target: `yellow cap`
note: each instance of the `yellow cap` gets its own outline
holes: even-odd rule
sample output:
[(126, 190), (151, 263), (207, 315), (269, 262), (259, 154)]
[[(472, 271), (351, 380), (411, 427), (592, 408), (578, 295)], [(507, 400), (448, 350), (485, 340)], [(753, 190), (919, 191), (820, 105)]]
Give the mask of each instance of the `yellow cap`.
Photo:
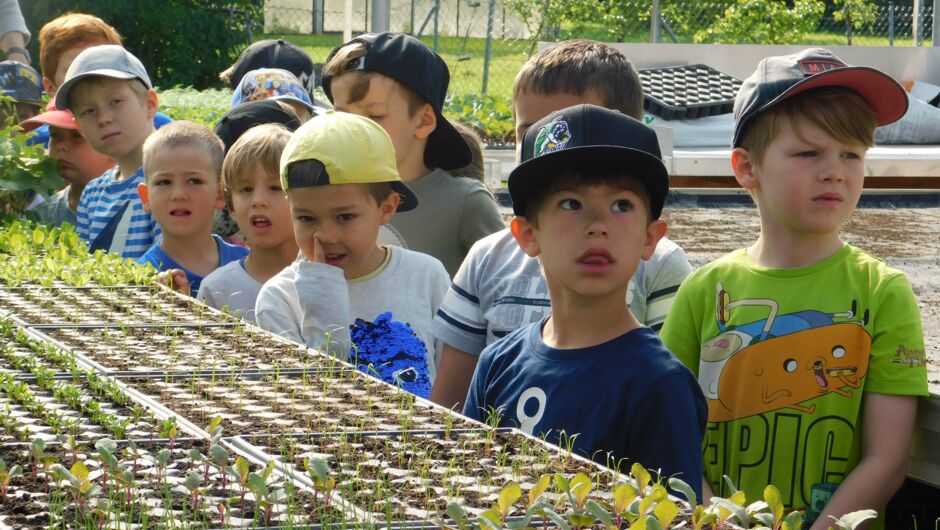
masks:
[[(349, 113), (331, 110), (309, 120), (295, 131), (285, 147), (280, 160), (280, 174), (282, 187), (285, 191), (293, 188), (323, 185), (364, 184), (390, 182), (394, 190), (403, 197), (397, 211), (407, 211), (417, 206), (417, 197), (400, 179), (393, 145), (389, 136), (383, 128), (370, 119)], [(314, 159), (323, 165), (324, 170), (304, 175), (293, 174), (288, 180), (288, 168), (292, 163)]]

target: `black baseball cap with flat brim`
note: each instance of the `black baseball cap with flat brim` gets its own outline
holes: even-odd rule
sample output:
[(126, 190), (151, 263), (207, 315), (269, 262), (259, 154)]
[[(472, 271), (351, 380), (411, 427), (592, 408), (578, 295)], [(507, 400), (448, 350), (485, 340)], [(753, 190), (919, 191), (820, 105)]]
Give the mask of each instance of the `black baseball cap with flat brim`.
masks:
[(793, 96), (811, 90), (824, 87), (841, 87), (855, 91), (863, 98), (875, 113), (876, 122), (880, 126), (889, 124), (901, 118), (907, 111), (909, 103), (906, 92), (898, 82), (888, 75), (874, 68), (848, 65), (829, 51), (822, 48), (809, 48), (793, 55), (767, 57), (762, 60), (753, 74), (744, 81), (735, 98), (734, 107), (735, 124), (732, 147), (740, 147), (741, 134), (755, 115)]
[(310, 56), (303, 48), (283, 39), (270, 39), (254, 42), (243, 51), (233, 67), (230, 79), (231, 88), (236, 89), (244, 76), (250, 71), (265, 68), (279, 68), (290, 72), (297, 77), (312, 99), (316, 84), (316, 76), (314, 63)]
[[(345, 71), (359, 70), (376, 72), (388, 76), (413, 91), (433, 107), (437, 120), (436, 129), (430, 134), (425, 148), (424, 163), (429, 167), (447, 170), (462, 168), (472, 163), (472, 153), (464, 138), (442, 114), (443, 107), (449, 83), (449, 69), (441, 57), (416, 38), (406, 34), (385, 32), (376, 34), (365, 34), (335, 48), (327, 58), (326, 63), (342, 48), (354, 42), (361, 42), (367, 47), (366, 55), (348, 64)], [(331, 88), (332, 76), (324, 76), (322, 82), (324, 91), (331, 103), (335, 103)]]
[(614, 110), (587, 104), (581, 104), (553, 112), (530, 127), (523, 136), (522, 163), (510, 173), (508, 185), (515, 215), (525, 215), (527, 201), (544, 183), (545, 178), (567, 171), (575, 170), (588, 176), (591, 171), (623, 170), (643, 183), (649, 196), (651, 218), (656, 219), (660, 217), (669, 190), (668, 174), (662, 160), (658, 140), (653, 130), (637, 120)]
[(240, 136), (252, 127), (267, 123), (276, 123), (284, 125), (291, 131), (296, 130), (302, 124), (297, 116), (284, 110), (276, 100), (268, 99), (243, 103), (231, 109), (224, 114), (215, 125), (214, 132), (222, 139), (226, 153)]

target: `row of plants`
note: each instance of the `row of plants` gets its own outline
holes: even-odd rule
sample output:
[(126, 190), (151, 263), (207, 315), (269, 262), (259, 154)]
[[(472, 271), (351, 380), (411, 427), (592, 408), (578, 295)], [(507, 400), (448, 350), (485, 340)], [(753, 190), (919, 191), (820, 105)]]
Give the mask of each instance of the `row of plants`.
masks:
[[(0, 526), (61, 528), (164, 528), (307, 527), (335, 528), (432, 526), (459, 529), (548, 529), (769, 528), (775, 530), (800, 528), (800, 513), (786, 513), (777, 491), (769, 486), (762, 499), (746, 500), (741, 491), (703, 506), (686, 483), (633, 465), (628, 471), (610, 459), (602, 466), (573, 453), (574, 434), (559, 448), (515, 430), (497, 429), (498, 411), (493, 411), (488, 425), (472, 421), (355, 370), (355, 365), (294, 345), (252, 327), (231, 325), (229, 316), (193, 303), (171, 303), (176, 294), (160, 286), (153, 312), (166, 322), (133, 321), (144, 314), (120, 302), (150, 287), (119, 290), (144, 280), (115, 268), (109, 285), (66, 286), (63, 269), (45, 268), (45, 284), (0, 285), (3, 300), (12, 300), (26, 292), (43, 293), (27, 303), (0, 306), (0, 369)], [(77, 252), (69, 232), (16, 221), (0, 234), (0, 260), (32, 254), (39, 257), (60, 251), (54, 240)], [(64, 318), (108, 300), (90, 324), (87, 317)], [(42, 297), (61, 297), (73, 309), (59, 314)], [(52, 316), (26, 319), (20, 314), (29, 304)], [(97, 259), (66, 252), (80, 269)], [(834, 524), (847, 529), (868, 512)]]

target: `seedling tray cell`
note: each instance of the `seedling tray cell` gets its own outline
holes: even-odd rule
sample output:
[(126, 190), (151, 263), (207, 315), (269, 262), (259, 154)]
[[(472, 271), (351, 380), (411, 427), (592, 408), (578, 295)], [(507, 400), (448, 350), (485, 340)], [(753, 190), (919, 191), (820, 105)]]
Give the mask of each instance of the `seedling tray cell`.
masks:
[[(334, 506), (314, 499), (312, 495), (273, 469), (265, 483), (268, 494), (283, 490), (284, 496), (271, 502), (270, 520), (265, 517), (265, 498), (241, 486), (237, 478), (221, 470), (234, 464), (237, 458), (243, 459), (248, 472), (260, 475), (265, 465), (230, 445), (220, 444), (227, 458), (208, 465), (201, 455), (211, 454), (208, 441), (178, 439), (173, 441), (144, 441), (131, 444), (118, 442), (109, 453), (115, 457), (110, 466), (93, 445), (83, 445), (74, 452), (59, 444), (49, 444), (42, 453), (50, 466), (36, 466), (28, 448), (21, 446), (0, 446), (0, 456), (9, 468), (19, 464), (24, 474), (13, 479), (5, 502), (0, 503), (0, 526), (17, 527), (50, 527), (87, 528), (86, 520), (97, 521), (91, 527), (152, 529), (165, 528), (234, 528), (276, 526), (296, 528), (312, 524), (341, 524), (351, 518)], [(101, 489), (83, 496), (51, 466), (57, 465), (72, 470), (77, 461), (87, 470), (87, 482)], [(104, 520), (96, 519), (98, 503), (105, 503)]]
[[(492, 507), (503, 487), (510, 482), (519, 484), (525, 492), (536, 483), (542, 474), (558, 472), (568, 476), (578, 473), (591, 474), (595, 479), (596, 498), (604, 498), (620, 478), (617, 474), (518, 431), (478, 429), (429, 432), (391, 433), (363, 433), (286, 437), (262, 436), (241, 438), (241, 444), (250, 444), (281, 463), (288, 474), (299, 475), (304, 473), (304, 460), (318, 458), (327, 461), (339, 495), (365, 512), (369, 521), (396, 527), (418, 522), (443, 523), (447, 518), (444, 510), (450, 501), (459, 502), (472, 517)], [(558, 496), (547, 492), (548, 498), (553, 499)]]
[(61, 328), (40, 330), (42, 334), (65, 348), (95, 363), (108, 373), (132, 371), (162, 371), (239, 370), (243, 369), (272, 370), (279, 368), (317, 368), (334, 366), (336, 361), (320, 353), (295, 343), (279, 338), (250, 326), (244, 325), (236, 328), (218, 327), (141, 327), (78, 329)]
[(638, 71), (644, 94), (644, 110), (667, 120), (691, 119), (732, 112), (735, 95), (743, 82), (738, 79), (702, 64), (694, 65), (644, 69)]
[(158, 401), (171, 406), (174, 411), (196, 425), (207, 425), (216, 414), (223, 417), (227, 434), (238, 435), (368, 431), (431, 430), (448, 428), (478, 428), (479, 424), (356, 371), (310, 372), (306, 377), (267, 374), (250, 377), (196, 377), (170, 380), (150, 379), (123, 379), (129, 386)]

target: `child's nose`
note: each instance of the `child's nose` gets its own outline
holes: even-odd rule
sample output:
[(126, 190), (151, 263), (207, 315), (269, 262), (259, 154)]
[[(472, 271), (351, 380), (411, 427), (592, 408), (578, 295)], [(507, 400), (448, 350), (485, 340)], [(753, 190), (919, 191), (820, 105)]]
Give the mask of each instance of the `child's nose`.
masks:
[(606, 212), (600, 208), (588, 207), (590, 208), (586, 208), (586, 218), (587, 222), (586, 231), (586, 235), (593, 237), (606, 237), (609, 233), (609, 226)]
[(844, 180), (844, 172), (843, 161), (841, 157), (837, 155), (824, 157), (823, 166), (820, 174), (821, 180), (839, 182)]

